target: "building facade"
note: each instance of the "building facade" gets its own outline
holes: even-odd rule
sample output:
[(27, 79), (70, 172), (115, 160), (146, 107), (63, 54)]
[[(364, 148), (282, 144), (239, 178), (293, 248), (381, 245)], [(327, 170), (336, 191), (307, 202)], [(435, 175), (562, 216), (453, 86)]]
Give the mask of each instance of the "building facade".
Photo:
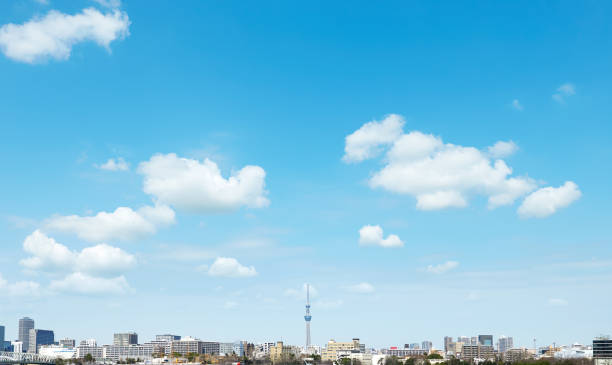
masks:
[(29, 351), (29, 342), (30, 330), (34, 328), (34, 320), (28, 317), (24, 317), (19, 320), (18, 329), (18, 339), (22, 344), (22, 348), (24, 352)]
[(181, 339), (181, 336), (177, 335), (168, 334), (165, 334), (161, 335), (156, 335), (156, 341), (177, 341)]
[(133, 332), (129, 332), (125, 333), (115, 333), (113, 337), (113, 345), (116, 346), (125, 346), (138, 344), (138, 337), (137, 333)]
[(445, 336), (444, 339), (444, 349), (445, 353), (448, 353), (449, 351), (450, 344), (453, 343), (453, 337), (447, 336)]
[(485, 360), (495, 360), (496, 356), (496, 353), (493, 346), (483, 345), (478, 344), (478, 345), (462, 345), (461, 358), (462, 360), (471, 362), (476, 359)]
[(594, 365), (612, 365), (612, 339), (605, 337), (600, 337), (593, 340), (593, 353)]
[(333, 339), (328, 342), (326, 348), (323, 349), (321, 353), (321, 361), (334, 361), (338, 359), (337, 352), (340, 351), (353, 350), (360, 351), (361, 346), (358, 338), (353, 338), (352, 342), (337, 342)]
[(429, 351), (433, 349), (433, 345), (431, 341), (423, 341), (421, 345), (422, 347), (422, 349)]
[(512, 348), (513, 348), (513, 338), (511, 337), (500, 336), (498, 340), (498, 352), (501, 354)]
[(50, 345), (54, 344), (54, 332), (51, 330), (34, 329), (30, 329), (29, 333), (28, 348), (28, 352), (33, 353), (38, 353), (39, 348), (44, 345)]
[(478, 338), (478, 344), (482, 345), (483, 346), (493, 346), (493, 336), (491, 335), (479, 335)]

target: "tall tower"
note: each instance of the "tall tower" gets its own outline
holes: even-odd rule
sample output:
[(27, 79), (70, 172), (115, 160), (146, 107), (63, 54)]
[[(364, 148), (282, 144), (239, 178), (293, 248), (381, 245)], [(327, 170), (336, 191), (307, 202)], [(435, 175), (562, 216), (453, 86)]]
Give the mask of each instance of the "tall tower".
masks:
[(29, 348), (29, 333), (30, 329), (34, 329), (34, 320), (27, 317), (25, 317), (19, 320), (18, 329), (18, 340), (22, 342), (22, 348), (24, 352), (28, 352)]
[(309, 284), (307, 284), (307, 296), (306, 307), (305, 305), (306, 310), (304, 318), (306, 322), (306, 350), (307, 352), (311, 344), (310, 328), (310, 324), (312, 316), (311, 317), (310, 311), (309, 290)]

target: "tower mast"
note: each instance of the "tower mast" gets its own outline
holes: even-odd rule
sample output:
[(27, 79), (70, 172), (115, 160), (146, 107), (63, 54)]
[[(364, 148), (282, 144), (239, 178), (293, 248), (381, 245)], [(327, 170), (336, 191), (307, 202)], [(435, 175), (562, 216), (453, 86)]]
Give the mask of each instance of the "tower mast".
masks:
[(309, 284), (306, 284), (307, 288), (307, 299), (305, 309), (306, 307), (306, 312), (304, 317), (306, 324), (306, 346), (305, 350), (308, 351), (309, 347), (311, 346), (310, 327), (310, 322), (312, 317), (310, 313), (310, 309), (309, 290)]

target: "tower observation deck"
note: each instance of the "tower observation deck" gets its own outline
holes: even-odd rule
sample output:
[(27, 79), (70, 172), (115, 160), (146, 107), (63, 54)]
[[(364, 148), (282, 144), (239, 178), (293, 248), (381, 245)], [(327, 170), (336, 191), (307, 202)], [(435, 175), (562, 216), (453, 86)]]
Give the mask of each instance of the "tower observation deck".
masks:
[(307, 351), (311, 344), (310, 328), (310, 324), (312, 317), (310, 311), (309, 290), (309, 284), (307, 284), (307, 296), (306, 307), (305, 305), (306, 310), (304, 318), (306, 323), (306, 349)]

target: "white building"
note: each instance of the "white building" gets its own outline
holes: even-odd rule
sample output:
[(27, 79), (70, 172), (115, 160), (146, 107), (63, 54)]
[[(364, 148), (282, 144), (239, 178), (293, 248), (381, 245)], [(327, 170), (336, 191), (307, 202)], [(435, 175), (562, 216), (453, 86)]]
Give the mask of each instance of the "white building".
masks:
[(75, 358), (76, 356), (76, 349), (57, 345), (45, 345), (40, 347), (39, 352), (40, 355), (48, 356), (54, 358), (60, 358), (65, 360)]
[(22, 353), (23, 351), (23, 342), (21, 341), (12, 341), (11, 344), (13, 347), (13, 352), (18, 353)]
[(576, 343), (569, 347), (563, 347), (558, 351), (554, 353), (554, 358), (561, 359), (586, 358), (590, 360), (593, 356), (593, 349), (581, 344)]

